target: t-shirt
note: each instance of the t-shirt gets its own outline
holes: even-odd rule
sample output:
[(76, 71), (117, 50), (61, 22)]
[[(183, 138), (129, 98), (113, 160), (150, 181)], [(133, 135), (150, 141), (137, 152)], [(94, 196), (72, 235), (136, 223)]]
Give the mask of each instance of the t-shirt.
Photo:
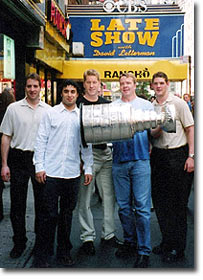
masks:
[(77, 103), (76, 101), (78, 108), (80, 103), (81, 103), (85, 105), (94, 105), (99, 104), (110, 103), (112, 102), (100, 96), (98, 96), (98, 100), (93, 102), (94, 101), (91, 101), (87, 100), (84, 96), (80, 95), (77, 100)]
[[(147, 130), (143, 130), (145, 131), (139, 131), (135, 133), (133, 139), (125, 140), (126, 141), (113, 142), (113, 163), (120, 163), (137, 160), (148, 160), (149, 158), (149, 147), (148, 134)], [(137, 96), (131, 102), (127, 102), (136, 110), (140, 109), (145, 110), (153, 110), (153, 105), (148, 101), (144, 99)], [(120, 99), (112, 103), (126, 103)]]

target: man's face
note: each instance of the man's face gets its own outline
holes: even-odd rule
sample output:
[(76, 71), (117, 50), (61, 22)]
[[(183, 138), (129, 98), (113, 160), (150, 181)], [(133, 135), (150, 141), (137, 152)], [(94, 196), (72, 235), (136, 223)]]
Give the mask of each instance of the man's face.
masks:
[(135, 95), (136, 85), (133, 80), (133, 78), (124, 76), (122, 78), (121, 76), (120, 83), (120, 89), (122, 93), (122, 97), (126, 98), (131, 97)]
[(73, 107), (71, 106), (75, 105), (78, 95), (77, 89), (73, 86), (71, 85), (67, 85), (69, 86), (64, 87), (62, 91), (62, 103), (67, 107)]
[(189, 95), (187, 94), (185, 94), (184, 97), (183, 97), (186, 102), (190, 101)]
[(25, 91), (28, 99), (31, 101), (34, 101), (39, 99), (40, 98), (40, 94), (41, 88), (39, 84), (39, 81), (37, 80), (32, 79), (28, 79), (26, 83)]
[(154, 89), (156, 96), (157, 97), (163, 97), (168, 93), (168, 89), (169, 83), (165, 81), (165, 79), (160, 77), (156, 77), (158, 78), (155, 78), (152, 84), (152, 88)]
[(90, 75), (92, 76), (87, 76), (85, 81), (84, 81), (83, 85), (85, 89), (85, 94), (89, 95), (90, 96), (94, 96), (98, 95), (98, 93), (100, 86), (100, 81), (96, 78), (98, 77), (94, 76)]

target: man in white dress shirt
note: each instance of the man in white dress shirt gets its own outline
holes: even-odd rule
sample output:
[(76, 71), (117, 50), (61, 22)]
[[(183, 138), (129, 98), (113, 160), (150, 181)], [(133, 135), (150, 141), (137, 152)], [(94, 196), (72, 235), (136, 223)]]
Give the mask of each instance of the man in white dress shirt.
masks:
[(39, 221), (38, 217), (40, 212), (41, 202), (41, 195), (42, 187), (35, 179), (35, 172), (33, 162), (33, 158), (34, 144), (39, 124), (43, 114), (50, 106), (40, 100), (41, 80), (39, 75), (35, 73), (31, 73), (26, 78), (25, 92), (26, 96), (25, 98), (9, 105), (7, 109), (1, 124), (1, 133), (3, 134), (1, 144), (2, 167), (1, 172), (3, 181), (10, 181), (11, 210), (10, 215), (12, 225), (14, 246), (10, 253), (10, 258), (17, 258), (21, 256), (26, 247), (27, 238), (26, 233), (26, 221), (25, 217), (26, 211), (26, 203), (29, 177), (31, 179), (34, 193), (35, 213), (35, 234), (38, 230)]
[[(62, 102), (48, 110), (40, 124), (35, 145), (34, 154), (34, 162), (36, 170), (36, 178), (39, 183), (45, 184), (44, 188), (43, 203), (43, 208), (41, 217), (40, 230), (38, 238), (38, 246), (36, 246), (35, 254), (37, 262), (35, 265), (39, 267), (49, 267), (49, 255), (53, 255), (54, 238), (57, 224), (58, 224), (57, 235), (57, 258), (60, 263), (64, 265), (71, 265), (74, 263), (70, 255), (70, 251), (72, 247), (70, 240), (72, 217), (72, 213), (76, 205), (78, 192), (80, 181), (81, 157), (83, 162), (83, 167), (85, 179), (84, 185), (88, 185), (92, 179), (92, 171), (93, 159), (91, 146), (84, 148), (81, 143), (79, 110), (76, 105), (76, 101), (78, 96), (78, 87), (76, 83), (70, 80), (65, 80), (62, 86)], [(58, 200), (60, 197), (60, 210), (58, 215)]]

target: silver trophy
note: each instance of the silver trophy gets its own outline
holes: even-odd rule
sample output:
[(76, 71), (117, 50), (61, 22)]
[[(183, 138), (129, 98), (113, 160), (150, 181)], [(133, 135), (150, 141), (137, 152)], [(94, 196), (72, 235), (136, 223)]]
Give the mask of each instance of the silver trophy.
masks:
[(146, 129), (155, 128), (160, 125), (165, 131), (171, 133), (176, 132), (175, 109), (174, 105), (167, 105), (157, 108), (156, 111), (150, 110), (136, 110), (128, 103), (124, 104), (116, 103), (107, 103), (109, 104), (87, 105), (81, 105), (81, 128), (83, 144), (91, 143), (94, 144), (99, 144), (111, 142), (133, 138), (134, 134), (139, 131), (143, 131)]

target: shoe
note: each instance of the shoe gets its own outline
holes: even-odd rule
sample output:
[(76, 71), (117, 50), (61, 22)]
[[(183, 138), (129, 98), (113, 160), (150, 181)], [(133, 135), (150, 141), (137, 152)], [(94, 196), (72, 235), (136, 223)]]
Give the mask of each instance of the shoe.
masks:
[(24, 244), (24, 246), (20, 246), (14, 245), (14, 246), (10, 253), (10, 257), (13, 258), (19, 258), (22, 254), (26, 247)]
[(125, 258), (133, 256), (137, 253), (137, 246), (134, 244), (126, 241), (121, 245), (120, 245), (118, 249), (115, 253), (115, 256), (119, 258)]
[(49, 268), (51, 267), (50, 263), (46, 260), (38, 258), (36, 258), (35, 260), (34, 258), (33, 264), (32, 262), (31, 268)]
[(185, 257), (184, 251), (171, 250), (170, 252), (167, 252), (163, 254), (163, 256), (162, 261), (168, 263), (173, 263), (184, 259), (184, 255)]
[(138, 253), (136, 261), (134, 265), (134, 268), (147, 268), (149, 265), (149, 256), (147, 255), (139, 255)]
[[(31, 254), (37, 257), (41, 255), (41, 247), (40, 249), (39, 245), (35, 244), (31, 252)], [(47, 252), (50, 257), (54, 255), (54, 249), (55, 248), (52, 247), (48, 248), (48, 252)]]
[(164, 253), (163, 247), (161, 243), (160, 245), (155, 246), (152, 250), (153, 253), (157, 255), (160, 255)]
[(95, 248), (93, 242), (94, 241), (86, 241), (86, 243), (85, 241), (81, 247), (80, 246), (80, 251), (81, 251), (86, 254), (89, 255), (95, 255)]
[(57, 258), (57, 262), (62, 265), (65, 266), (71, 266), (75, 264), (75, 263), (72, 259), (70, 255), (68, 254), (69, 255), (59, 257)]
[(162, 255), (170, 251), (169, 245), (168, 247), (167, 244), (163, 243), (158, 244), (160, 245), (155, 246), (152, 250), (153, 253), (157, 255)]
[(107, 246), (117, 248), (122, 245), (123, 245), (123, 242), (119, 241), (121, 240), (118, 240), (116, 236), (113, 236), (113, 237), (107, 240), (106, 240), (103, 238), (101, 238), (101, 245), (103, 246)]

